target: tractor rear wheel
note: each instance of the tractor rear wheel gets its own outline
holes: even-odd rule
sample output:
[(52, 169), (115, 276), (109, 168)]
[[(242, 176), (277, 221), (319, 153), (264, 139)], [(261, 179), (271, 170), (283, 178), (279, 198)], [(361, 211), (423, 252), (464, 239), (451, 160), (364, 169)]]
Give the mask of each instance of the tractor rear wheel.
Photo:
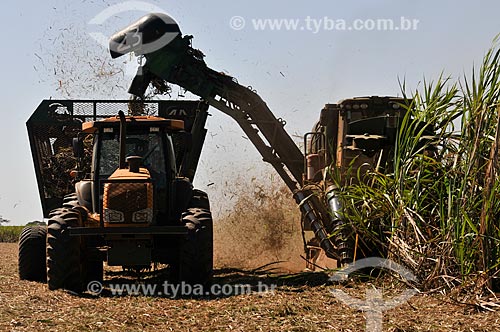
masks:
[(46, 242), (47, 228), (44, 226), (27, 226), (21, 232), (19, 240), (19, 250), (18, 261), (19, 275), (21, 280), (28, 280), (32, 281), (45, 282), (46, 278)]
[(174, 273), (177, 273), (177, 282), (184, 282), (192, 285), (197, 284), (208, 286), (211, 284), (213, 273), (213, 225), (211, 213), (208, 209), (200, 208), (191, 208), (183, 213), (182, 220), (188, 231), (187, 235), (181, 242), (180, 254), (178, 262), (173, 267)]

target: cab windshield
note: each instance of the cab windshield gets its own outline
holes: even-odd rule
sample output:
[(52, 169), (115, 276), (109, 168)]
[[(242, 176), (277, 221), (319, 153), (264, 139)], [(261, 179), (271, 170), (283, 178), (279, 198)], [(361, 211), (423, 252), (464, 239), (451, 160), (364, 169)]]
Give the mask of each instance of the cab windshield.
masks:
[[(148, 169), (152, 177), (155, 182), (164, 182), (166, 173), (166, 165), (164, 157), (164, 152), (162, 148), (162, 140), (160, 131), (153, 133), (127, 133), (126, 142), (126, 151), (125, 156), (138, 156), (142, 157), (142, 166)], [(98, 163), (99, 178), (108, 178), (119, 166), (119, 133), (104, 133), (101, 140), (99, 164)]]

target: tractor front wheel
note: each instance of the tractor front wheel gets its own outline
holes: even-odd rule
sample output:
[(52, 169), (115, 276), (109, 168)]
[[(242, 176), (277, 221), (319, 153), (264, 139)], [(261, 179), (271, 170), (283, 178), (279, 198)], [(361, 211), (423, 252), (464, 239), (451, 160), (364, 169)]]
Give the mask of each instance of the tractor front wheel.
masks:
[(79, 225), (79, 216), (78, 212), (69, 210), (60, 210), (57, 214), (53, 215), (49, 222), (47, 238), (47, 281), (49, 289), (53, 290), (62, 288), (76, 292), (81, 292), (83, 289), (83, 277), (81, 261), (81, 242), (80, 237), (71, 237), (68, 231), (70, 227), (75, 227)]
[(190, 208), (182, 215), (182, 221), (189, 232), (181, 242), (180, 254), (178, 262), (173, 266), (174, 273), (177, 273), (177, 282), (184, 282), (192, 285), (197, 284), (208, 286), (211, 284), (213, 273), (213, 224), (211, 214), (208, 209), (200, 208)]

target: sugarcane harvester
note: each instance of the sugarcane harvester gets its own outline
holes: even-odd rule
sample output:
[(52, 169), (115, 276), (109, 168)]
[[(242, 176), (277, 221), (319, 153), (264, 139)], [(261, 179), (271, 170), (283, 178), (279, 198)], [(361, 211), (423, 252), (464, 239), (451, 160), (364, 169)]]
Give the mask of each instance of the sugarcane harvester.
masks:
[(266, 104), (256, 92), (249, 87), (242, 86), (232, 77), (209, 68), (203, 59), (203, 53), (191, 46), (192, 36), (182, 36), (179, 27), (172, 18), (164, 14), (148, 14), (136, 22), (113, 35), (110, 41), (110, 51), (113, 59), (133, 51), (146, 62), (141, 64), (128, 92), (139, 97), (143, 97), (149, 85), (164, 82), (175, 84), (200, 97), (210, 105), (233, 118), (238, 124), (266, 162), (271, 164), (291, 191), (302, 213), (304, 226), (312, 230), (317, 241), (328, 257), (335, 259), (339, 265), (351, 262), (353, 258), (353, 249), (341, 215), (341, 204), (335, 193), (335, 186), (329, 186), (325, 196), (318, 191), (315, 183), (309, 183), (304, 155), (284, 129), (285, 121), (275, 117)]

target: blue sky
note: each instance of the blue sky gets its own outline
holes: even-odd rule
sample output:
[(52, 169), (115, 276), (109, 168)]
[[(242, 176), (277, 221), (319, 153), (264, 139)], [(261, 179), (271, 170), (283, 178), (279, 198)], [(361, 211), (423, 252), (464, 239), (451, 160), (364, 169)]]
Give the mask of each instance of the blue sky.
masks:
[[(289, 133), (299, 135), (310, 130), (324, 104), (352, 96), (369, 95), (394, 95), (399, 93), (398, 78), (405, 79), (409, 87), (415, 88), (423, 78), (434, 79), (442, 72), (455, 78), (469, 72), (473, 63), (478, 64), (500, 30), (498, 16), (500, 5), (499, 1), (330, 1), (253, 1), (249, 2), (223, 1), (152, 1), (147, 2), (162, 9), (177, 20), (183, 33), (195, 35), (194, 46), (205, 52), (207, 65), (236, 77), (240, 83), (254, 87), (277, 116), (286, 119)], [(0, 215), (18, 225), (42, 217), (25, 126), (25, 122), (43, 98), (127, 98), (126, 92), (135, 64), (133, 59), (110, 60), (107, 51), (89, 36), (89, 32), (98, 31), (108, 36), (144, 14), (136, 9), (111, 17), (103, 26), (90, 26), (87, 22), (107, 7), (124, 2), (111, 0), (63, 1), (20, 1), (6, 0), (0, 18), (4, 28), (1, 58), (3, 73), (0, 88), (3, 118), (0, 122), (0, 136), (2, 159), (0, 166)], [(222, 214), (226, 203), (238, 189), (253, 185), (250, 178), (261, 176), (268, 180), (272, 174), (232, 120), (212, 108), (208, 126), (210, 131), (196, 182), (197, 187), (210, 191), (216, 214)], [(255, 31), (251, 25), (252, 19), (302, 19), (306, 18), (342, 20), (391, 18), (399, 21), (401, 17), (420, 20), (416, 31), (284, 31)], [(231, 29), (229, 23), (232, 16), (242, 16), (248, 24), (240, 31)], [(109, 77), (96, 76), (98, 68), (113, 70), (122, 68), (125, 73)], [(228, 180), (240, 183), (235, 189), (229, 189)]]

